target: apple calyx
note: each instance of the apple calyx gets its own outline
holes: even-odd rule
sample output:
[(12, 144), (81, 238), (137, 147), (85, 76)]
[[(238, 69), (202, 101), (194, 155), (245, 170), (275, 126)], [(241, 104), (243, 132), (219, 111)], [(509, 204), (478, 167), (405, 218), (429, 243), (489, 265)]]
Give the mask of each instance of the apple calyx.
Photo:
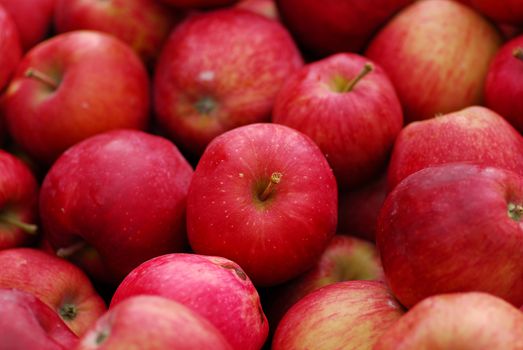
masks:
[(521, 47), (516, 47), (513, 52), (513, 56), (518, 59), (523, 61), (523, 48)]
[(523, 205), (516, 204), (512, 203), (509, 203), (508, 206), (508, 216), (512, 219), (516, 221), (520, 221), (523, 217)]
[(67, 247), (64, 247), (57, 249), (56, 254), (58, 257), (67, 259), (71, 257), (80, 251), (84, 249), (87, 245), (85, 241), (79, 241)]
[(59, 311), (60, 317), (66, 321), (71, 321), (75, 319), (77, 315), (77, 307), (74, 305), (69, 303), (65, 303), (60, 307)]
[(100, 345), (101, 344), (108, 338), (109, 334), (107, 331), (102, 330), (96, 335), (95, 342), (96, 345)]
[(264, 190), (258, 197), (261, 202), (266, 201), (273, 192), (274, 190), (274, 186), (280, 183), (283, 174), (279, 172), (273, 172), (271, 175), (269, 183), (267, 185)]
[(54, 90), (56, 90), (59, 86), (58, 82), (52, 78), (48, 75), (40, 71), (33, 68), (28, 68), (25, 73), (25, 77), (35, 79), (43, 83)]
[(358, 82), (363, 78), (369, 73), (374, 70), (374, 65), (369, 62), (367, 62), (362, 69), (358, 75), (351, 80), (347, 82), (347, 84), (341, 89), (340, 93), (344, 93), (352, 91)]
[(0, 214), (0, 224), (4, 224), (16, 227), (16, 228), (20, 229), (24, 232), (31, 235), (36, 234), (38, 228), (37, 225), (26, 223), (22, 221), (16, 216), (11, 213), (7, 212), (4, 212)]
[(204, 96), (195, 103), (195, 107), (199, 114), (207, 115), (212, 114), (210, 113), (216, 109), (217, 103), (212, 97), (208, 96)]

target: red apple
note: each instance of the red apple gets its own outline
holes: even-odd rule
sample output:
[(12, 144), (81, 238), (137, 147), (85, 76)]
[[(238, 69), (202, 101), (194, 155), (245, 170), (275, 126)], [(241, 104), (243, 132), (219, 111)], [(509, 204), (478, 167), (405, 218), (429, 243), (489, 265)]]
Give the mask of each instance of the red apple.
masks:
[(78, 335), (82, 335), (96, 320), (106, 310), (104, 302), (95, 290), (86, 275), (74, 265), (64, 260), (38, 250), (29, 248), (17, 248), (0, 251), (0, 263), (2, 267), (0, 275), (0, 288), (16, 288), (33, 294), (54, 310), (73, 332)]
[(149, 350), (169, 349), (184, 350), (206, 349), (223, 350), (233, 350), (222, 334), (206, 319), (182, 304), (162, 297), (148, 295), (131, 297), (123, 301), (103, 315), (89, 331), (83, 336), (75, 350), (109, 349), (114, 350), (134, 349)]
[(156, 0), (124, 0), (102, 1), (62, 0), (56, 0), (56, 6), (54, 20), (56, 31), (60, 33), (82, 29), (97, 30), (114, 35), (129, 45), (142, 59), (148, 66), (152, 66), (159, 54), (163, 45), (176, 21), (177, 17), (173, 9)]
[(242, 0), (235, 5), (239, 8), (242, 8), (264, 16), (270, 19), (279, 20), (279, 15), (278, 10), (276, 6), (275, 0)]
[(32, 241), (37, 231), (36, 221), (38, 216), (37, 201), (38, 203), (38, 185), (34, 176), (28, 166), (19, 159), (7, 152), (0, 150), (0, 250), (25, 245)]
[(437, 294), (454, 292), (481, 291), (496, 295), (518, 306), (523, 305), (523, 246), (521, 242), (523, 238), (523, 176), (504, 169), (468, 163), (449, 163), (421, 170), (409, 176), (399, 183), (388, 196), (380, 212), (377, 231), (377, 243), (386, 277), (392, 291), (402, 304), (409, 308), (425, 298)]
[(252, 350), (261, 348), (268, 334), (268, 324), (260, 304), (259, 296), (251, 281), (239, 265), (225, 258), (192, 254), (170, 254), (154, 258), (142, 264), (131, 272), (122, 282), (115, 292), (111, 302), (110, 310), (114, 309), (130, 297), (143, 294), (156, 295), (168, 298), (183, 304), (208, 320), (221, 332), (234, 349)]
[[(9, 12), (17, 26), (22, 46), (25, 52), (47, 37), (50, 32), (54, 11), (55, 0), (0, 0), (0, 4)], [(3, 54), (8, 51), (2, 50)]]
[(373, 39), (366, 52), (367, 56), (382, 66), (392, 80), (404, 108), (405, 116), (408, 121), (432, 118), (437, 114), (448, 113), (482, 102), (484, 82), (490, 62), (501, 44), (501, 37), (495, 26), (465, 5), (449, 0), (427, 0), (416, 2), (403, 10), (390, 21)]
[(389, 190), (394, 188), (402, 179), (419, 170), (432, 165), (454, 162), (470, 161), (508, 169), (523, 175), (523, 138), (513, 127), (500, 116), (485, 107), (470, 107), (463, 110), (408, 125), (401, 131), (396, 140), (389, 165), (387, 178)]
[[(141, 263), (155, 256), (183, 249), (186, 243), (185, 224), (185, 202), (192, 171), (191, 167), (172, 143), (163, 138), (135, 130), (117, 130), (94, 136), (72, 147), (57, 160), (47, 174), (42, 185), (40, 199), (40, 211), (43, 228), (47, 238), (58, 254), (69, 257), (97, 279), (114, 284), (122, 280), (124, 276)], [(83, 259), (90, 256), (99, 263), (94, 271), (89, 268), (94, 263)], [(98, 272), (101, 264), (103, 275)]]
[(240, 0), (161, 0), (161, 2), (180, 8), (209, 8), (222, 6), (231, 5), (239, 1)]
[(4, 97), (3, 109), (11, 135), (30, 155), (41, 162), (49, 164), (59, 156), (65, 149), (90, 136), (109, 130), (121, 128), (145, 128), (148, 120), (149, 98), (148, 79), (146, 71), (140, 60), (128, 46), (111, 36), (99, 32), (89, 31), (79, 31), (59, 35), (42, 43), (30, 51), (19, 64), (16, 74), (10, 84)]
[(289, 308), (305, 296), (322, 287), (338, 282), (353, 280), (384, 280), (383, 271), (376, 247), (372, 243), (361, 240), (357, 238), (344, 235), (335, 235), (314, 267), (298, 277), (284, 284), (275, 287), (268, 291), (268, 304), (266, 308), (270, 325), (275, 327)]
[(9, 82), (22, 55), (22, 50), (17, 27), (11, 16), (4, 8), (0, 0), (0, 26), (1, 30), (0, 43), (0, 92), (2, 92), (4, 88)]
[(297, 303), (287, 312), (276, 330), (272, 345), (272, 350), (282, 350), (291, 349), (295, 350), (316, 349), (328, 350), (341, 349), (371, 349), (378, 337), (382, 334), (402, 316), (404, 312), (385, 285), (375, 281), (349, 281), (335, 283), (320, 289), (306, 296)]
[(504, 44), (495, 57), (490, 67), (485, 86), (485, 100), (486, 106), (497, 112), (512, 124), (520, 133), (523, 132), (523, 87), (520, 83), (523, 78), (523, 35), (522, 35)]
[(338, 223), (337, 230), (340, 232), (349, 232), (353, 235), (367, 240), (373, 242), (375, 241), (375, 233), (378, 215), (387, 193), (387, 183), (385, 174), (383, 174), (377, 179), (373, 180), (368, 184), (348, 192), (343, 192), (339, 194), (339, 200)]
[(339, 186), (343, 188), (353, 188), (367, 181), (378, 174), (380, 170), (384, 167), (395, 138), (401, 129), (403, 122), (402, 109), (394, 88), (382, 69), (364, 57), (354, 54), (342, 53), (308, 64), (288, 79), (277, 96), (273, 113), (273, 122), (283, 124), (298, 130), (310, 136), (321, 149), (332, 167)]
[(437, 350), (442, 349), (479, 350), (490, 350), (495, 349), (514, 350), (523, 348), (523, 341), (520, 333), (523, 328), (523, 313), (501, 299), (486, 293), (468, 292), (433, 296), (422, 301), (413, 308), (380, 337), (373, 350), (411, 350), (426, 349)]
[(0, 321), (1, 349), (18, 350), (38, 349), (41, 350), (65, 350), (72, 349), (76, 344), (78, 340), (76, 335), (70, 331), (66, 324), (60, 319), (56, 312), (30, 293), (14, 289), (8, 289), (0, 288)]
[(269, 120), (275, 97), (283, 82), (303, 64), (300, 54), (285, 28), (277, 22), (242, 9), (228, 9), (191, 16), (174, 30), (162, 52), (155, 74), (155, 106), (159, 123), (171, 138), (185, 150), (197, 155), (201, 154), (209, 142), (216, 136), (230, 129), (246, 124)]
[(413, 2), (413, 0), (375, 0), (371, 1), (361, 0), (325, 0), (321, 1), (313, 0), (276, 0), (283, 21), (299, 42), (308, 50), (316, 55), (325, 56), (340, 52), (357, 52), (362, 50), (374, 34), (388, 19), (405, 6)]
[(244, 269), (256, 285), (276, 285), (297, 276), (313, 266), (334, 234), (337, 220), (337, 185), (331, 169), (319, 148), (306, 135), (285, 126), (274, 124), (254, 124), (230, 130), (214, 139), (200, 159), (190, 185), (187, 202), (187, 225), (189, 241), (194, 251), (200, 254), (223, 256), (236, 262)]
[(498, 22), (503, 23), (517, 25), (523, 25), (523, 2), (520, 0), (505, 0), (501, 1), (497, 0), (468, 0), (469, 4), (487, 16)]

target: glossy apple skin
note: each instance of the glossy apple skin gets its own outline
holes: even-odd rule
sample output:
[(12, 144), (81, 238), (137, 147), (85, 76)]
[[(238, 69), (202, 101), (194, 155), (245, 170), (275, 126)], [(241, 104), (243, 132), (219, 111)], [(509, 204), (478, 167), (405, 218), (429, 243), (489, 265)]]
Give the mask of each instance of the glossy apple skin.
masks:
[(268, 334), (268, 324), (260, 303), (258, 293), (249, 278), (238, 264), (225, 258), (192, 254), (177, 253), (160, 256), (152, 259), (142, 264), (132, 271), (122, 282), (115, 292), (110, 305), (110, 310), (116, 307), (129, 297), (142, 294), (156, 295), (168, 298), (183, 304), (208, 320), (219, 329), (234, 349), (252, 350), (261, 348)]
[(468, 0), (469, 4), (485, 15), (496, 21), (496, 22), (521, 26), (523, 23), (523, 3), (518, 0), (506, 0), (502, 1), (492, 0)]
[(523, 132), (523, 87), (520, 83), (523, 78), (523, 52), (521, 58), (516, 58), (513, 51), (519, 48), (523, 49), (523, 34), (504, 44), (495, 57), (490, 67), (485, 86), (485, 105), (498, 113), (511, 123), (520, 133)]
[[(105, 273), (102, 277), (94, 271), (88, 271), (95, 279), (115, 284), (119, 283), (126, 274), (141, 263), (155, 256), (184, 249), (186, 243), (185, 222), (185, 207), (187, 191), (193, 170), (174, 144), (161, 137), (134, 130), (116, 130), (92, 137), (72, 147), (57, 160), (47, 174), (42, 185), (40, 199), (40, 214), (44, 232), (54, 249), (70, 247), (79, 242), (85, 242), (87, 250), (98, 256)], [(71, 259), (87, 270), (89, 263), (75, 259), (74, 254)]]
[(400, 12), (374, 37), (366, 51), (366, 56), (382, 66), (390, 78), (395, 87), (403, 106), (406, 120), (411, 121), (432, 118), (438, 114), (449, 113), (473, 105), (482, 104), (484, 83), (490, 62), (500, 47), (501, 37), (495, 26), (467, 6), (451, 0), (428, 0), (415, 2)]
[[(273, 113), (273, 122), (286, 125), (302, 132), (311, 137), (324, 153), (335, 174), (338, 185), (342, 188), (353, 188), (376, 176), (384, 166), (396, 137), (403, 125), (402, 108), (393, 86), (382, 69), (363, 56), (344, 53), (331, 56), (307, 65), (289, 78), (285, 83), (277, 96)], [(366, 63), (372, 64), (374, 69), (359, 81), (352, 91), (340, 91), (340, 87), (344, 86), (359, 74)]]
[(409, 308), (424, 298), (437, 294), (454, 292), (481, 291), (496, 295), (518, 306), (523, 305), (523, 281), (520, 277), (523, 273), (523, 228), (519, 217), (510, 215), (510, 205), (523, 205), (523, 177), (504, 169), (468, 163), (450, 163), (423, 169), (404, 179), (387, 197), (381, 209), (377, 229), (377, 244), (388, 284), (395, 295), (402, 304)]
[(50, 350), (64, 350), (71, 349), (76, 345), (78, 338), (59, 317), (56, 312), (33, 295), (27, 292), (14, 289), (0, 288), (0, 333), (2, 338), (2, 342), (0, 348), (12, 350), (25, 350), (29, 349)]
[(306, 349), (371, 349), (377, 338), (405, 313), (388, 289), (383, 283), (374, 281), (347, 281), (332, 284), (307, 295), (297, 303), (287, 312), (276, 330), (272, 345), (273, 350), (291, 349), (295, 350)]
[(353, 280), (384, 280), (384, 274), (375, 244), (350, 236), (337, 234), (330, 242), (314, 267), (298, 277), (268, 291), (268, 301), (265, 307), (271, 328), (275, 328), (288, 309), (305, 296), (322, 287), (339, 282)]
[(152, 66), (159, 54), (165, 41), (176, 22), (179, 15), (170, 7), (155, 0), (129, 0), (97, 1), (93, 2), (81, 0), (56, 0), (54, 20), (55, 28), (58, 33), (84, 29), (101, 31), (114, 35), (129, 45), (142, 59), (148, 66)]
[(386, 173), (384, 173), (377, 178), (373, 180), (368, 184), (350, 191), (342, 192), (339, 195), (338, 225), (337, 228), (338, 232), (350, 232), (351, 235), (373, 242), (375, 241), (375, 233), (378, 215), (381, 207), (387, 195), (387, 182)]
[(163, 297), (148, 295), (130, 297), (123, 301), (103, 315), (89, 331), (83, 336), (75, 350), (102, 349), (121, 350), (133, 348), (145, 350), (175, 349), (180, 350), (208, 349), (225, 350), (232, 350), (232, 348), (218, 329), (206, 319), (182, 304)]
[[(3, 110), (11, 136), (19, 144), (35, 159), (43, 163), (50, 164), (67, 148), (88, 137), (109, 130), (121, 128), (143, 129), (147, 126), (149, 115), (149, 94), (148, 77), (143, 64), (132, 50), (124, 43), (107, 34), (91, 31), (76, 31), (55, 36), (34, 48), (22, 59), (4, 97)], [(26, 77), (26, 73), (30, 68), (38, 70), (59, 83), (56, 90), (34, 78)]]
[(300, 54), (286, 29), (277, 22), (243, 9), (226, 9), (192, 16), (187, 19), (174, 30), (163, 50), (156, 68), (154, 86), (155, 108), (158, 122), (171, 138), (184, 150), (199, 156), (210, 141), (215, 137), (232, 128), (251, 123), (269, 121), (275, 97), (283, 82), (303, 64)]
[(280, 21), (280, 18), (276, 4), (274, 0), (242, 0), (235, 5), (236, 7), (245, 9), (264, 16), (270, 19), (276, 20)]
[[(54, 5), (56, 0), (0, 0), (0, 5), (3, 6), (12, 17), (17, 26), (23, 51), (27, 51), (41, 41), (45, 39), (50, 32), (53, 16)], [(2, 51), (4, 56), (6, 51)]]
[(523, 312), (501, 299), (486, 293), (470, 292), (439, 295), (425, 299), (410, 310), (381, 336), (373, 350), (415, 350), (420, 349), (443, 350), (447, 349), (478, 350), (504, 349), (514, 350), (523, 348), (523, 340), (521, 336), (521, 330), (523, 326)]
[(11, 16), (2, 5), (0, 0), (0, 28), (2, 28), (2, 34), (0, 37), (0, 52), (3, 52), (0, 56), (0, 92), (2, 92), (4, 88), (9, 82), (22, 56), (22, 50), (18, 30), (14, 21)]
[[(41, 251), (30, 248), (14, 248), (0, 251), (0, 265), (2, 269), (0, 276), (0, 288), (16, 288), (33, 294), (54, 310), (75, 334), (82, 335), (91, 324), (105, 312), (106, 308), (102, 299), (94, 289), (88, 277), (78, 268), (67, 261)], [(76, 315), (66, 313), (68, 305), (74, 306)]]
[[(25, 163), (10, 153), (0, 150), (0, 216), (4, 216), (13, 217), (26, 224), (37, 224), (38, 212), (37, 206), (38, 200), (38, 184), (34, 175)], [(36, 235), (27, 232), (10, 224), (3, 222), (0, 226), (0, 250), (25, 245), (33, 241)], [(0, 221), (4, 220), (0, 217)]]
[(466, 109), (431, 119), (409, 124), (401, 131), (396, 140), (390, 160), (387, 177), (388, 189), (393, 189), (402, 179), (415, 172), (429, 166), (453, 162), (470, 161), (507, 169), (523, 175), (523, 138), (509, 123), (496, 113), (486, 108), (473, 106)]
[(277, 0), (278, 9), (285, 24), (293, 34), (297, 41), (307, 50), (316, 56), (326, 56), (341, 52), (360, 52), (379, 28), (397, 12), (407, 5), (413, 2), (413, 0), (377, 0), (371, 2), (363, 0), (325, 0), (321, 1), (311, 0)]
[[(337, 220), (337, 186), (332, 171), (320, 150), (306, 135), (282, 125), (260, 123), (237, 128), (215, 138), (200, 159), (190, 185), (187, 203), (187, 226), (189, 242), (194, 251), (200, 254), (223, 256), (236, 262), (244, 269), (256, 285), (268, 286), (278, 284), (297, 276), (313, 266), (334, 234)], [(265, 201), (260, 199), (260, 194), (268, 184), (273, 173), (282, 173), (281, 181), (273, 187), (272, 192)]]

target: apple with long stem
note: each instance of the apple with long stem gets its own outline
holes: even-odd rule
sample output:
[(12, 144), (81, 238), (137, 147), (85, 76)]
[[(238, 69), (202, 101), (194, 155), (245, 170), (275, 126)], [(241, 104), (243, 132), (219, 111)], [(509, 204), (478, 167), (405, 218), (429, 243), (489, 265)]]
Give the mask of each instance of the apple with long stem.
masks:
[(149, 115), (149, 86), (147, 73), (143, 64), (130, 47), (112, 36), (100, 32), (90, 31), (76, 31), (55, 36), (32, 49), (22, 59), (13, 78), (4, 95), (2, 108), (10, 134), (17, 143), (34, 159), (47, 165), (51, 164), (61, 153), (74, 144), (88, 137), (105, 131), (122, 128), (143, 129), (147, 126)]

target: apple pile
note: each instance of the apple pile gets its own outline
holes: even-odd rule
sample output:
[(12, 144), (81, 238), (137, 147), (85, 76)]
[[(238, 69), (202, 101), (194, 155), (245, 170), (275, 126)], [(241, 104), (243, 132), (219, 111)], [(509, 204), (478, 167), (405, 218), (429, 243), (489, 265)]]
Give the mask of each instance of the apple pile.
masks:
[(523, 0), (137, 0), (88, 1), (76, 0), (0, 0), (0, 350), (163, 349), (289, 350), (312, 349), (428, 349), (523, 349)]

